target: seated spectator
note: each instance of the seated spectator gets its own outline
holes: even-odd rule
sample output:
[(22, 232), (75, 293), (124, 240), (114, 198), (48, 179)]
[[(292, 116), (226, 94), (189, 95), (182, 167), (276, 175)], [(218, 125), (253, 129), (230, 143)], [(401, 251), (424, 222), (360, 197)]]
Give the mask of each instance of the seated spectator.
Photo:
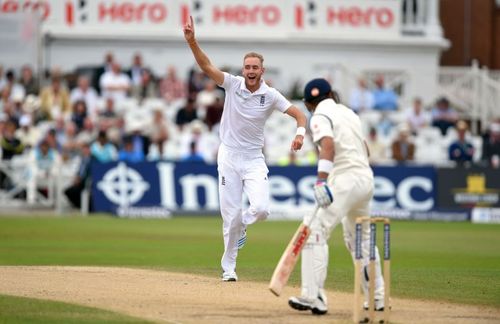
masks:
[(387, 161), (386, 151), (387, 151), (386, 145), (383, 144), (378, 138), (376, 128), (370, 127), (369, 135), (366, 141), (368, 147), (369, 153), (369, 162), (375, 164), (382, 163)]
[(457, 122), (458, 118), (457, 112), (452, 108), (450, 106), (449, 100), (443, 97), (438, 99), (436, 103), (436, 107), (431, 111), (432, 119), (432, 126), (436, 127), (440, 129), (443, 136), (445, 135), (449, 127), (454, 127)]
[(143, 73), (146, 69), (143, 64), (143, 60), (141, 54), (139, 53), (135, 53), (133, 57), (132, 64), (131, 68), (128, 70), (126, 74), (127, 74), (131, 81), (131, 87), (138, 86), (142, 83)]
[(39, 93), (39, 86), (38, 81), (34, 76), (33, 70), (31, 66), (25, 64), (22, 68), (21, 73), (20, 84), (24, 87), (26, 96), (27, 95), (38, 95)]
[(57, 139), (61, 147), (61, 151), (67, 152), (70, 156), (72, 158), (76, 157), (80, 152), (80, 143), (78, 140), (78, 130), (76, 125), (72, 122), (67, 122), (64, 126), (64, 133), (58, 135)]
[(498, 121), (493, 122), (490, 126), (488, 131), (483, 138), (483, 142), (482, 159), (488, 165), (494, 168), (500, 168), (500, 119), (496, 120)]
[(198, 151), (197, 147), (197, 143), (194, 141), (190, 143), (190, 150), (188, 155), (184, 156), (181, 160), (183, 162), (200, 162), (204, 163), (205, 162), (203, 157)]
[(20, 128), (16, 130), (15, 135), (22, 143), (25, 148), (31, 148), (35, 147), (40, 140), (41, 136), (39, 129), (35, 127), (33, 127), (32, 122), (31, 116), (29, 114), (25, 114), (20, 118), (19, 122)]
[(394, 90), (385, 88), (384, 82), (384, 78), (381, 74), (375, 78), (376, 89), (373, 90), (374, 104), (374, 109), (380, 111), (396, 111), (398, 108), (398, 97)]
[(93, 88), (97, 90), (99, 94), (103, 95), (103, 89), (101, 89), (100, 82), (101, 77), (107, 72), (113, 71), (112, 70), (112, 66), (115, 61), (114, 58), (114, 54), (111, 52), (107, 52), (105, 55), (103, 64), (97, 68), (92, 80), (92, 84)]
[(389, 118), (390, 113), (388, 112), (382, 112), (381, 117), (381, 118), (377, 124), (376, 128), (378, 136), (379, 135), (385, 138), (389, 137), (393, 131), (395, 125), (393, 121)]
[(205, 119), (205, 123), (208, 127), (210, 132), (220, 124), (220, 123), (223, 111), (223, 100), (220, 99), (222, 98), (217, 97), (214, 103), (211, 105), (207, 107)]
[(148, 125), (146, 126), (144, 122), (139, 120), (133, 120), (128, 123), (127, 128), (128, 135), (132, 138), (133, 146), (135, 151), (141, 151), (144, 157), (148, 157), (151, 142), (150, 138), (146, 135), (145, 129), (150, 127)]
[(90, 175), (92, 161), (92, 157), (90, 147), (88, 143), (83, 143), (81, 147), (81, 158), (79, 166), (78, 171), (72, 183), (69, 187), (64, 190), (64, 192), (68, 199), (75, 208), (81, 208), (81, 192), (86, 189), (87, 183), (91, 180)]
[(147, 69), (143, 69), (140, 81), (138, 84), (134, 84), (131, 91), (132, 97), (136, 98), (140, 102), (145, 99), (154, 98), (158, 98), (158, 90), (156, 82), (151, 72)]
[(105, 106), (101, 112), (99, 112), (98, 117), (99, 129), (107, 129), (116, 125), (120, 117), (115, 110), (115, 101), (113, 98), (109, 97), (105, 99)]
[(6, 82), (4, 85), (2, 90), (6, 91), (8, 94), (10, 100), (13, 100), (13, 98), (20, 98), (24, 99), (25, 95), (26, 97), (26, 92), (24, 88), (21, 84), (16, 81), (15, 74), (13, 70), (8, 70), (6, 74)]
[(215, 163), (218, 150), (220, 142), (219, 138), (216, 134), (207, 131), (204, 123), (198, 120), (194, 120), (188, 125), (190, 132), (184, 132), (181, 137), (180, 142), (179, 152), (181, 157), (189, 155), (191, 150), (191, 143), (195, 142), (196, 146), (197, 153), (201, 155), (206, 163)]
[(160, 85), (160, 94), (163, 99), (168, 103), (172, 102), (176, 100), (186, 98), (187, 94), (187, 86), (185, 82), (177, 77), (176, 70), (174, 66), (169, 66), (165, 78), (162, 79)]
[(153, 122), (150, 128), (149, 136), (152, 144), (156, 145), (158, 150), (158, 158), (164, 157), (164, 144), (168, 141), (169, 137), (169, 133), (167, 123), (164, 117), (162, 109), (155, 109), (153, 115)]
[(218, 98), (223, 97), (221, 91), (217, 89), (215, 81), (209, 80), (205, 84), (204, 89), (199, 92), (196, 97), (196, 102), (198, 105), (198, 113), (200, 118), (203, 119), (206, 115), (207, 107), (213, 105)]
[(92, 87), (90, 87), (90, 81), (88, 77), (84, 76), (78, 76), (78, 82), (77, 86), (71, 91), (70, 100), (73, 105), (79, 101), (84, 101), (87, 109), (87, 113), (93, 118), (95, 118), (97, 114), (97, 105), (99, 96), (96, 90)]
[(364, 112), (372, 110), (374, 106), (374, 97), (372, 92), (368, 88), (365, 79), (359, 79), (358, 83), (358, 87), (354, 88), (350, 95), (349, 104), (352, 110), (359, 114)]
[(74, 102), (72, 111), (71, 120), (76, 126), (78, 131), (82, 130), (84, 125), (84, 122), (88, 115), (87, 112), (87, 106), (84, 100), (79, 100), (75, 102)]
[(134, 148), (134, 141), (132, 136), (125, 136), (123, 140), (123, 145), (121, 149), (119, 150), (118, 155), (118, 159), (119, 161), (132, 163), (142, 162), (146, 159), (145, 158), (143, 151), (138, 149)]
[(77, 140), (80, 144), (85, 143), (90, 143), (94, 141), (96, 139), (97, 135), (97, 131), (91, 118), (87, 117), (84, 121), (83, 125), (83, 129), (79, 132), (77, 136)]
[(68, 90), (62, 85), (62, 77), (59, 71), (56, 70), (51, 73), (51, 84), (45, 87), (41, 90), (40, 97), (41, 102), (40, 105), (40, 114), (37, 118), (37, 120), (54, 120), (60, 117), (69, 117), (71, 113), (71, 107)]
[(28, 203), (32, 204), (36, 202), (37, 191), (41, 186), (47, 190), (47, 197), (53, 201), (55, 194), (55, 182), (54, 180), (59, 170), (60, 162), (61, 164), (60, 157), (57, 151), (50, 147), (48, 142), (45, 139), (33, 150), (30, 163), (30, 177), (27, 186), (27, 197)]
[(184, 125), (188, 124), (194, 120), (198, 119), (196, 103), (195, 99), (192, 98), (188, 98), (186, 105), (186, 106), (178, 110), (176, 117), (176, 123), (181, 130)]
[(403, 163), (414, 160), (415, 150), (415, 145), (410, 139), (410, 129), (407, 124), (403, 124), (399, 126), (397, 139), (393, 142), (391, 146), (392, 150), (392, 158), (399, 163)]
[(2, 156), (2, 160), (11, 160), (14, 155), (19, 155), (23, 153), (25, 147), (24, 146), (20, 139), (15, 136), (16, 126), (14, 122), (9, 120), (6, 123), (3, 130), (2, 136), (0, 140), (0, 145)]
[(104, 73), (100, 79), (100, 86), (103, 97), (107, 98), (111, 98), (117, 103), (122, 101), (127, 98), (128, 94), (130, 90), (131, 83), (130, 78), (126, 74), (121, 72), (121, 68), (118, 63), (114, 62), (112, 65), (112, 70)]
[(413, 106), (408, 109), (407, 121), (410, 127), (411, 131), (413, 135), (417, 135), (419, 130), (430, 124), (430, 115), (423, 110), (422, 100), (419, 98), (415, 98), (413, 101)]
[(458, 165), (462, 165), (471, 164), (474, 153), (474, 148), (472, 144), (466, 140), (466, 134), (468, 127), (467, 123), (463, 120), (459, 120), (456, 125), (458, 135), (458, 139), (450, 144), (448, 149), (449, 161), (455, 161)]
[(100, 131), (96, 140), (91, 144), (90, 148), (92, 156), (97, 162), (101, 163), (105, 163), (109, 162), (116, 161), (117, 157), (117, 151), (114, 145), (110, 143), (108, 139), (105, 131)]

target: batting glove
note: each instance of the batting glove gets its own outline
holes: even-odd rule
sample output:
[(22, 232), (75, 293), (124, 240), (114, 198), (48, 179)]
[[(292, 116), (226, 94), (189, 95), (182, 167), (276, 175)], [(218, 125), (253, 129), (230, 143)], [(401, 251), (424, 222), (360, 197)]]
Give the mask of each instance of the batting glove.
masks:
[(333, 195), (325, 180), (323, 179), (318, 179), (314, 187), (314, 190), (315, 198), (317, 202), (320, 207), (325, 208), (329, 206), (333, 201)]

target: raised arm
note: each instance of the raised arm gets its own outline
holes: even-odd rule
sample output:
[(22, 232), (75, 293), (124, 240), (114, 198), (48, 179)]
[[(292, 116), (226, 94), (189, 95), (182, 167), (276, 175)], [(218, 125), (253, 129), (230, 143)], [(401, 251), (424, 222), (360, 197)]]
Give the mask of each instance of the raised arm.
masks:
[(224, 76), (223, 72), (213, 65), (208, 57), (199, 46), (196, 40), (195, 36), (195, 32), (193, 20), (192, 16), (190, 16), (190, 22), (186, 23), (183, 28), (184, 36), (194, 56), (197, 63), (202, 70), (204, 72), (213, 80), (218, 84), (216, 85), (222, 85), (224, 80)]
[(297, 107), (293, 105), (286, 110), (286, 114), (287, 114), (295, 119), (297, 123), (297, 130), (296, 135), (292, 143), (291, 148), (294, 151), (300, 150), (303, 144), (303, 140), (305, 135), (305, 128), (307, 120), (306, 117), (302, 111)]

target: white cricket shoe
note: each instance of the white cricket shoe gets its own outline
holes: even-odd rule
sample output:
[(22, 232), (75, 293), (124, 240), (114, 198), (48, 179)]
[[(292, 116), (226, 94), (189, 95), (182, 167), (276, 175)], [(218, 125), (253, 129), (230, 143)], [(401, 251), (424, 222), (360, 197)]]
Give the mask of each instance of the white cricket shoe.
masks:
[(319, 297), (315, 299), (311, 299), (300, 297), (290, 297), (288, 302), (290, 307), (297, 310), (302, 311), (311, 310), (311, 312), (316, 315), (322, 315), (326, 314), (328, 310), (326, 305), (322, 297), (318, 296)]
[(232, 272), (223, 272), (222, 279), (223, 282), (236, 282), (238, 279), (237, 275), (234, 271)]
[[(384, 300), (382, 299), (376, 299), (375, 302), (375, 311), (384, 311)], [(369, 309), (369, 305), (368, 301), (364, 301), (363, 306), (364, 310), (368, 310)]]
[(247, 239), (247, 234), (246, 227), (245, 225), (242, 229), (240, 236), (240, 237), (237, 243), (238, 249), (239, 250), (243, 248), (245, 244)]

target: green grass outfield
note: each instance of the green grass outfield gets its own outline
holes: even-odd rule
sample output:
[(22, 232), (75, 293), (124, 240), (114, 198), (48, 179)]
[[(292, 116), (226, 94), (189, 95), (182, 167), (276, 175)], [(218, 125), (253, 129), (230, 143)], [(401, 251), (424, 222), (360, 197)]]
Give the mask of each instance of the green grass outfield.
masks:
[[(167, 220), (143, 220), (121, 219), (107, 216), (73, 217), (22, 217), (0, 217), (0, 265), (65, 265), (139, 267), (198, 274), (209, 276), (219, 276), (221, 271), (219, 261), (223, 250), (221, 230), (222, 223), (219, 217), (186, 217)], [(392, 226), (392, 262), (392, 296), (439, 300), (462, 303), (500, 307), (500, 226), (463, 223), (419, 222), (393, 221)], [(268, 221), (249, 226), (247, 244), (240, 252), (238, 263), (238, 274), (241, 280), (268, 281), (281, 254), (298, 226), (298, 222)], [(353, 292), (353, 277), (352, 262), (343, 243), (341, 229), (337, 228), (330, 239), (330, 264), (327, 285), (328, 289)], [(296, 270), (289, 282), (299, 284), (299, 274)], [(6, 299), (4, 296), (0, 301), (0, 314)], [(379, 227), (379, 239), (382, 232)]]

